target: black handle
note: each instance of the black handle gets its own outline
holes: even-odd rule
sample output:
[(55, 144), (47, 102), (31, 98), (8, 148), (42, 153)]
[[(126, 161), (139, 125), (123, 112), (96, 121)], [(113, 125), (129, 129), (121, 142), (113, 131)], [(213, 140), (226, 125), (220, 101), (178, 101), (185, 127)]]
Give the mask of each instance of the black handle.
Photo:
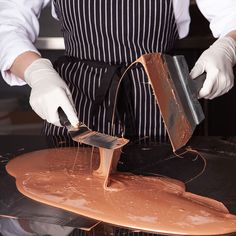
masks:
[(194, 90), (196, 93), (196, 95), (198, 95), (200, 90), (203, 86), (203, 84), (206, 78), (206, 73), (204, 73), (202, 74), (194, 79), (193, 79), (192, 83), (193, 81)]
[[(198, 96), (198, 94), (200, 90), (203, 86), (203, 84), (206, 78), (206, 73), (204, 73), (194, 79), (193, 82), (196, 93)], [(234, 66), (233, 69), (234, 77), (236, 77), (236, 66)]]
[(59, 106), (58, 111), (59, 119), (62, 126), (68, 127), (72, 125), (71, 124), (62, 108), (60, 107)]

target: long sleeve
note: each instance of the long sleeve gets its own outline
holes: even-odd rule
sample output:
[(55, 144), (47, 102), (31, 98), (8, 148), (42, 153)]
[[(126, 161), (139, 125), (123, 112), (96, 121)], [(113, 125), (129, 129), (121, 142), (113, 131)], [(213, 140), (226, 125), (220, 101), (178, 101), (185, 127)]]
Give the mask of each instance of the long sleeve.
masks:
[(173, 4), (173, 8), (175, 17), (176, 23), (178, 30), (179, 37), (180, 39), (185, 37), (188, 35), (190, 22), (189, 7), (190, 0), (172, 0)]
[(205, 17), (209, 20), (210, 24), (210, 28), (215, 38), (226, 36), (225, 35), (231, 31), (236, 29), (236, 1), (234, 0), (196, 0), (197, 3), (200, 10)]
[(9, 72), (9, 69), (13, 63), (17, 56), (27, 51), (31, 51), (35, 52), (39, 54), (38, 50), (35, 48), (34, 43), (39, 33), (39, 24), (38, 19), (40, 15), (41, 9), (45, 7), (49, 2), (51, 0), (36, 0), (38, 1), (30, 0), (0, 0), (0, 69), (3, 77), (6, 82), (11, 85), (22, 85), (26, 83)]

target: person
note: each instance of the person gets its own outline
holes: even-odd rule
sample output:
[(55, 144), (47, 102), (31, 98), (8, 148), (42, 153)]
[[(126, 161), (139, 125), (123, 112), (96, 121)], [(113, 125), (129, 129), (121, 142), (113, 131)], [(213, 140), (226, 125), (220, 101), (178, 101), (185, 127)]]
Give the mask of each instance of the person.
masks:
[[(59, 20), (65, 43), (65, 55), (57, 60), (54, 65), (47, 59), (42, 57), (34, 45), (39, 32), (39, 25), (38, 20), (41, 10), (51, 1), (45, 0), (32, 1), (22, 0), (0, 0), (0, 69), (4, 80), (11, 86), (28, 84), (31, 88), (30, 103), (34, 111), (45, 121), (44, 134), (68, 136), (66, 129), (61, 126), (58, 114), (58, 108), (61, 107), (65, 112), (71, 124), (75, 127), (81, 121), (92, 129), (97, 131), (111, 134), (138, 137), (154, 137), (161, 141), (167, 137), (164, 125), (149, 83), (142, 67), (138, 66), (131, 69), (121, 88), (121, 94), (117, 105), (115, 126), (112, 125), (112, 114), (114, 103), (114, 93), (117, 87), (117, 80), (126, 66), (134, 61), (143, 54), (155, 52), (168, 53), (173, 47), (175, 41), (188, 35), (190, 21), (189, 10), (189, 0), (182, 1), (176, 0), (73, 0), (51, 0), (52, 10), (52, 16)], [(199, 93), (199, 98), (212, 99), (229, 91), (234, 84), (233, 67), (236, 62), (236, 4), (234, 0), (215, 1), (211, 0), (196, 0), (197, 4), (204, 15), (209, 21), (213, 35), (218, 39), (206, 50), (202, 54), (191, 71), (190, 76), (192, 80), (205, 71), (207, 76), (202, 88)]]
[[(38, 18), (42, 9), (48, 4), (50, 0), (41, 0), (36, 3), (23, 0), (0, 1), (1, 6), (0, 15), (0, 67), (3, 79), (10, 85), (23, 85), (27, 83), (31, 88), (30, 103), (33, 109), (42, 119), (46, 120), (45, 135), (61, 134), (67, 136), (67, 130), (60, 125), (57, 109), (62, 107), (72, 125), (76, 126), (80, 120), (94, 130), (117, 135), (124, 134), (128, 136), (165, 138), (166, 134), (163, 122), (143, 68), (139, 67), (133, 68), (130, 72), (122, 94), (125, 102), (120, 102), (121, 111), (115, 128), (111, 123), (111, 112), (114, 99), (114, 90), (109, 87), (114, 73), (120, 73), (119, 68), (112, 71), (112, 65), (129, 64), (143, 54), (153, 52), (169, 52), (173, 46), (176, 39), (185, 37), (188, 33), (190, 19), (188, 11), (189, 1), (170, 0), (166, 1), (107, 1), (76, 1), (68, 2), (60, 0), (52, 1), (52, 15), (60, 21), (62, 31), (65, 41), (65, 57), (60, 58), (54, 65), (47, 59), (41, 58), (40, 54), (33, 44), (37, 37), (39, 30)], [(195, 78), (206, 70), (207, 78), (199, 94), (200, 98), (212, 99), (225, 93), (232, 88), (234, 80), (232, 68), (235, 63), (235, 54), (236, 24), (234, 11), (236, 6), (233, 0), (228, 0), (221, 2), (197, 0), (200, 9), (210, 22), (210, 26), (215, 37), (219, 38), (212, 46), (203, 53), (192, 70), (191, 77)]]

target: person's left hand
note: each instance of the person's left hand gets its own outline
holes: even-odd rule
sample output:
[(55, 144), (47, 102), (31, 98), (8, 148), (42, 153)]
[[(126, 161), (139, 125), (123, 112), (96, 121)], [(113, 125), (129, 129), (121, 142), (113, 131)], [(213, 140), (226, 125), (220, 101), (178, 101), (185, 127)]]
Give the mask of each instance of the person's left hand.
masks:
[(228, 36), (216, 40), (207, 50), (205, 50), (202, 54), (197, 61), (190, 73), (190, 76), (193, 80), (204, 72), (206, 72), (206, 79), (204, 82), (203, 86), (199, 92), (199, 98), (212, 99), (218, 96), (222, 95), (227, 92), (232, 88), (234, 84), (234, 80), (233, 67), (236, 63), (236, 43), (234, 39)]

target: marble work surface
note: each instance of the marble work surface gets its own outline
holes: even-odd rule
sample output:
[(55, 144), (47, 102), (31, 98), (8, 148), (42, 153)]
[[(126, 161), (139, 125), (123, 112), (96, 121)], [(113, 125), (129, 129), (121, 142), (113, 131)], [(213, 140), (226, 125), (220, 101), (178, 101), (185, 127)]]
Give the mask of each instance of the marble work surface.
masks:
[[(198, 151), (199, 155), (193, 154), (182, 154), (181, 158), (173, 154), (170, 145), (166, 144), (160, 144), (153, 142), (147, 142), (131, 144), (127, 145), (124, 149), (118, 167), (118, 171), (128, 171), (135, 174), (165, 176), (177, 179), (183, 181), (186, 185), (187, 191), (204, 196), (212, 198), (221, 202), (227, 207), (230, 213), (236, 214), (236, 186), (235, 182), (236, 174), (236, 143), (235, 138), (207, 137), (194, 137), (189, 144), (191, 148)], [(98, 222), (55, 208), (46, 206), (26, 198), (17, 191), (13, 178), (8, 175), (5, 171), (5, 165), (10, 159), (23, 153), (29, 152), (46, 148), (55, 147), (56, 145), (52, 140), (37, 136), (0, 136), (0, 187), (5, 190), (0, 193), (0, 215), (25, 218), (35, 216), (38, 220), (72, 226), (78, 226), (79, 222), (84, 225), (80, 227), (90, 227)], [(64, 141), (56, 146), (65, 145)]]

